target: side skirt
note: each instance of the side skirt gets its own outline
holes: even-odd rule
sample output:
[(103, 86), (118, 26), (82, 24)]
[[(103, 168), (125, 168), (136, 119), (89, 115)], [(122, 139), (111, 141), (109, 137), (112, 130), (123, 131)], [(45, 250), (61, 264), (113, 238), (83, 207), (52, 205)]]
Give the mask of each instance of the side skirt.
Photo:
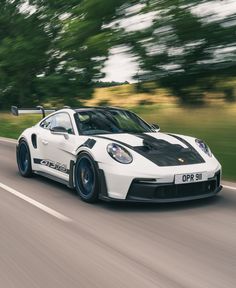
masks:
[(34, 171), (35, 174), (45, 177), (54, 181), (58, 182), (67, 186), (70, 188), (72, 188), (69, 186), (69, 182), (60, 178), (49, 174), (44, 172), (38, 171)]

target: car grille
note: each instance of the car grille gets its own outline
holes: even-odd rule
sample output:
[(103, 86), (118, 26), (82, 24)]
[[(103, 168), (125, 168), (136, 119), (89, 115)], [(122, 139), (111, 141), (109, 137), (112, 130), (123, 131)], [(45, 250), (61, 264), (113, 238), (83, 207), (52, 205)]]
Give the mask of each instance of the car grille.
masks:
[(132, 183), (130, 187), (129, 191), (127, 195), (127, 199), (152, 200), (158, 199), (162, 200), (167, 199), (174, 199), (190, 197), (205, 195), (214, 192), (220, 185), (220, 171), (213, 178), (203, 182), (183, 184), (166, 184), (146, 183), (141, 179), (135, 179)]

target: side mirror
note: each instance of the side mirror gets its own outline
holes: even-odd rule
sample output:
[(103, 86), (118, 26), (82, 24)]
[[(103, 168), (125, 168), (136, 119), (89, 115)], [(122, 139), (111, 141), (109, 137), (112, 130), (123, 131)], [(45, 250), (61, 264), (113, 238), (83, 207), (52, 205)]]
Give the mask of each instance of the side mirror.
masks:
[(67, 131), (64, 127), (60, 126), (55, 126), (57, 127), (54, 127), (51, 129), (50, 130), (52, 134), (57, 135), (63, 135), (65, 138), (66, 139), (70, 138), (69, 137), (69, 135)]
[(160, 126), (157, 124), (151, 124), (152, 128), (156, 131), (154, 132), (159, 132), (160, 130)]

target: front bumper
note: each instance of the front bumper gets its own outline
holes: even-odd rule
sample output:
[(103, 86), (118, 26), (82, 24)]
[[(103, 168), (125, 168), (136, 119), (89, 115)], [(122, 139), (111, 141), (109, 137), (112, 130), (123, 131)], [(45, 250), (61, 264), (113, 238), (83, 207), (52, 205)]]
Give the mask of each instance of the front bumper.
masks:
[(221, 176), (219, 170), (214, 176), (206, 181), (202, 182), (184, 184), (164, 183), (154, 183), (150, 181), (145, 181), (144, 179), (138, 178), (134, 179), (131, 184), (129, 190), (127, 194), (126, 199), (115, 199), (104, 195), (103, 200), (133, 202), (140, 202), (163, 203), (176, 202), (193, 200), (211, 197), (215, 195), (221, 191), (222, 187), (220, 184)]

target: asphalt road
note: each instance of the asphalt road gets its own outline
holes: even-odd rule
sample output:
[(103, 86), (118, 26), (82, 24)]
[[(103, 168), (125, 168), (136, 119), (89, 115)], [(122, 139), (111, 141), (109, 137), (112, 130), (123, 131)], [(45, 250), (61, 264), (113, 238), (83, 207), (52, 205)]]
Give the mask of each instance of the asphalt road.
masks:
[(73, 192), (64, 186), (38, 176), (31, 179), (25, 179), (19, 176), (15, 161), (15, 144), (1, 141), (0, 142), (0, 288), (32, 288), (36, 287), (45, 288), (88, 288), (117, 288), (143, 288), (156, 287), (171, 288), (236, 288), (236, 190), (230, 189), (224, 189), (219, 196), (213, 199), (180, 204), (150, 205), (113, 204), (99, 203), (95, 205), (90, 205), (82, 202)]

